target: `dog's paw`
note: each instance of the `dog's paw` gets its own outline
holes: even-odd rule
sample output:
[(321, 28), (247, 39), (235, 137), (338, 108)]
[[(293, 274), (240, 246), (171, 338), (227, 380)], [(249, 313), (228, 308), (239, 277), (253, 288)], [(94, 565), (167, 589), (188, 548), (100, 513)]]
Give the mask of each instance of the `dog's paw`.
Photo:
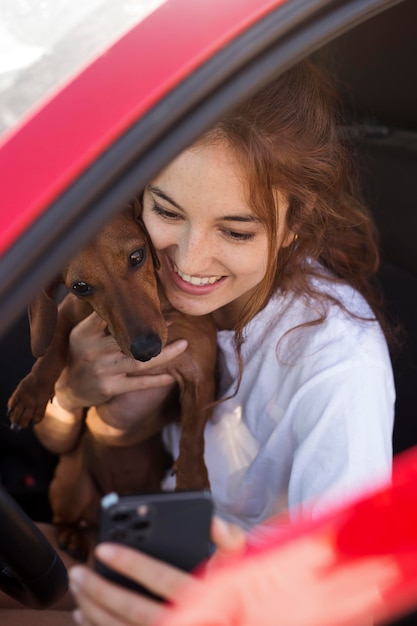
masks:
[(15, 430), (19, 430), (39, 422), (43, 419), (47, 404), (51, 397), (52, 391), (49, 393), (47, 389), (42, 385), (33, 380), (29, 376), (22, 380), (8, 401), (7, 416), (9, 420), (11, 429)]
[(12, 430), (16, 432), (22, 431), (22, 427), (17, 423), (13, 421), (13, 409), (12, 407), (8, 407), (7, 411), (6, 416), (10, 424), (10, 430)]
[(59, 523), (57, 526), (57, 541), (60, 548), (76, 560), (83, 562), (87, 561), (89, 554), (89, 544), (81, 528), (75, 524), (69, 524)]
[(7, 411), (7, 416), (9, 420), (11, 430), (18, 431), (22, 429), (27, 428), (39, 422), (43, 419), (45, 413), (46, 405), (38, 406), (31, 405), (27, 403), (17, 402), (13, 402), (9, 404)]

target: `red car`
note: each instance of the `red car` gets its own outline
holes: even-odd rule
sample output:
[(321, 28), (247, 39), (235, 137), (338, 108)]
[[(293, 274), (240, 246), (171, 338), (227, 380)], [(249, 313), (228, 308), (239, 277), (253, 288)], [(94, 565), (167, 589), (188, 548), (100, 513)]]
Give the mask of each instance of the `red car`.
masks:
[[(72, 2), (60, 17), (53, 2), (35, 30), (33, 18), (12, 2), (3, 15), (0, 37), (8, 46), (0, 60), (0, 254), (0, 315), (2, 384), (1, 393), (5, 416), (7, 397), (30, 366), (25, 308), (36, 292), (55, 275), (57, 269), (158, 171), (226, 111), (300, 59), (312, 55), (331, 67), (339, 82), (353, 139), (357, 135), (356, 149), (364, 190), (381, 232), (382, 266), (380, 276), (392, 316), (404, 326), (405, 344), (394, 362), (398, 398), (394, 439), (395, 453), (417, 444), (417, 276), (417, 168), (417, 85), (414, 66), (417, 55), (417, 2), (411, 0), (165, 0), (114, 3), (97, 0), (77, 8)], [(0, 473), (3, 485), (32, 518), (47, 518), (46, 489), (55, 459), (41, 450), (29, 432), (18, 436), (4, 427), (0, 438), (1, 458)], [(26, 530), (0, 522), (0, 553), (7, 559), (2, 546)], [(22, 593), (33, 603), (46, 606), (51, 600), (46, 590), (24, 586)], [(19, 515), (5, 492), (3, 517)], [(11, 589), (16, 580), (9, 576), (0, 584)]]

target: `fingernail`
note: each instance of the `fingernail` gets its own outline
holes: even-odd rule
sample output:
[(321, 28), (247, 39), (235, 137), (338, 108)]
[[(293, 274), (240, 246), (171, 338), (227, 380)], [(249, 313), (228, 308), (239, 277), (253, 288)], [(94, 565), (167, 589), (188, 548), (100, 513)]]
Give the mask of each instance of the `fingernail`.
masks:
[(76, 624), (82, 624), (83, 620), (83, 618), (82, 613), (80, 609), (76, 609), (72, 612), (72, 616), (73, 620)]
[(100, 544), (96, 547), (95, 552), (96, 556), (103, 560), (111, 560), (114, 556), (116, 551), (113, 545), (112, 545), (108, 543), (104, 543)]
[(177, 351), (180, 352), (184, 351), (188, 346), (188, 341), (184, 339), (180, 339), (182, 340), (178, 340), (175, 344)]
[(82, 581), (84, 575), (82, 567), (74, 566), (69, 571), (70, 591), (75, 595), (77, 595), (82, 585)]

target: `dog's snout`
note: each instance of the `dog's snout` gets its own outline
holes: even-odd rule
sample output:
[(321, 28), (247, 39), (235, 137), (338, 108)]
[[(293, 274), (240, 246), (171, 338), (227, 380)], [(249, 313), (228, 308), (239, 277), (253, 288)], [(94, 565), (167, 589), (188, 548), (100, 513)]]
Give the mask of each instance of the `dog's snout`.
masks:
[(153, 332), (145, 335), (141, 335), (132, 342), (130, 348), (131, 353), (135, 359), (144, 362), (149, 360), (158, 355), (162, 349), (162, 342), (160, 336)]

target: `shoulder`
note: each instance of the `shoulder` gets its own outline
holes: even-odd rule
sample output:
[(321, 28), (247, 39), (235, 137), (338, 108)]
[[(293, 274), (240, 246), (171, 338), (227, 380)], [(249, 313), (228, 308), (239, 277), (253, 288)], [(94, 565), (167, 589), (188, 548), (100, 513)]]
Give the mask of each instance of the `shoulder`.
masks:
[(365, 361), (376, 359), (389, 366), (390, 360), (385, 337), (366, 300), (354, 289), (349, 285), (323, 280), (314, 282), (316, 290), (328, 297), (318, 298), (309, 298), (303, 294), (285, 293), (278, 292), (272, 296), (266, 307), (249, 323), (245, 330), (245, 345), (247, 350), (265, 348), (274, 349), (283, 361), (294, 363), (300, 359), (305, 360), (308, 356), (323, 359), (325, 354), (330, 358), (333, 353), (344, 360), (360, 359)]
[(246, 328), (247, 337), (253, 331), (266, 329), (270, 331), (276, 328), (280, 331), (285, 331), (302, 326), (310, 326), (312, 336), (324, 329), (328, 330), (331, 328), (362, 327), (361, 321), (374, 321), (373, 311), (361, 294), (349, 285), (325, 280), (313, 279), (312, 284), (317, 297), (312, 297), (306, 294), (289, 291), (285, 293), (278, 290), (270, 299), (266, 306), (251, 321)]

